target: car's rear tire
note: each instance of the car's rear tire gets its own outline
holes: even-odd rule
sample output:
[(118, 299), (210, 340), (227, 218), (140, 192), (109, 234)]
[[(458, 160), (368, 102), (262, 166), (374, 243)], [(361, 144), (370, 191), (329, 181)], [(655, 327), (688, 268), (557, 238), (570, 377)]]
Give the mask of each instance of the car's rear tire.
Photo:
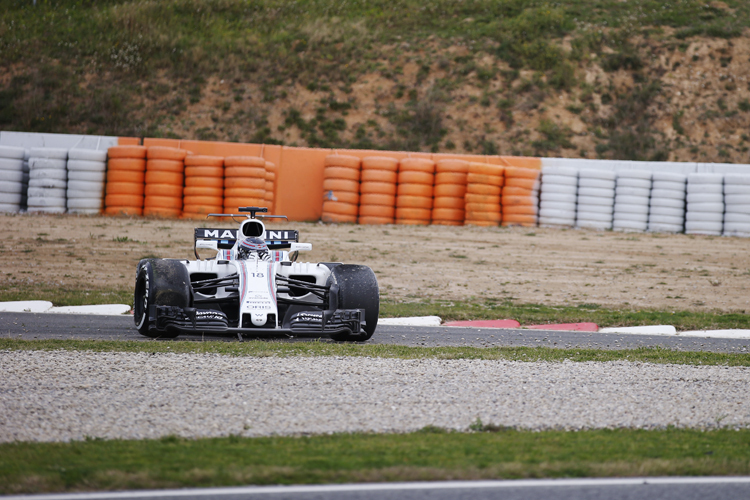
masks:
[(331, 335), (332, 340), (345, 341), (365, 341), (370, 339), (374, 333), (377, 326), (379, 311), (379, 288), (375, 274), (368, 266), (359, 265), (340, 264), (332, 268), (329, 284), (338, 284), (337, 308), (342, 309), (365, 309), (365, 324), (363, 328), (364, 333), (342, 334)]
[(152, 338), (174, 338), (179, 335), (179, 331), (160, 331), (156, 330), (149, 316), (150, 305), (167, 306), (173, 306), (185, 308), (190, 306), (192, 296), (189, 276), (186, 266), (179, 261), (167, 259), (144, 259), (139, 263), (136, 278), (134, 297), (134, 319), (137, 330), (143, 335)]

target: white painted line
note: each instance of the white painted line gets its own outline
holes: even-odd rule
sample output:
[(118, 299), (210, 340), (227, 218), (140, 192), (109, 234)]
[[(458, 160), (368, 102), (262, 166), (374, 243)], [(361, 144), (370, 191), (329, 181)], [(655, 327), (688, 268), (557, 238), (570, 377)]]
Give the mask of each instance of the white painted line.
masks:
[(46, 301), (13, 301), (11, 302), (0, 302), (0, 312), (27, 312), (38, 313), (45, 312), (53, 307), (52, 302)]
[(391, 318), (378, 318), (378, 324), (381, 325), (415, 326), (440, 326), (442, 321), (440, 317), (434, 316), (426, 316), (424, 317), (413, 317)]
[(598, 333), (619, 333), (626, 334), (649, 335), (674, 335), (677, 333), (675, 327), (670, 325), (651, 325), (649, 326), (623, 327), (600, 328)]
[(377, 491), (429, 490), (509, 488), (518, 488), (602, 486), (672, 485), (699, 484), (750, 484), (750, 477), (664, 477), (652, 478), (601, 478), (521, 480), (420, 482), (398, 483), (375, 483), (328, 485), (272, 486), (260, 486), (167, 490), (153, 490), (106, 492), (4, 496), (2, 500), (89, 500), (113, 498), (145, 498), (149, 497), (164, 498), (172, 497), (176, 498), (188, 496), (211, 497), (234, 495), (263, 494), (318, 493)]
[(750, 339), (750, 330), (735, 329), (737, 330), (704, 330), (692, 331), (678, 332), (676, 336), (687, 337), (716, 338), (739, 339)]
[(46, 312), (50, 313), (71, 314), (105, 315), (120, 315), (128, 313), (131, 309), (131, 305), (119, 304), (105, 304), (103, 305), (93, 305), (71, 306), (53, 307)]

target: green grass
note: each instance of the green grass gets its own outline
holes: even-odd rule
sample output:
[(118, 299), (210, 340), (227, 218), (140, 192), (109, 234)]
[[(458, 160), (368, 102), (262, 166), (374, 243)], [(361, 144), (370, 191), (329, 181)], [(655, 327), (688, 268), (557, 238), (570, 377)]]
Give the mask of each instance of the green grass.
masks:
[(0, 443), (0, 494), (132, 489), (282, 484), (300, 484), (471, 479), (557, 478), (561, 477), (745, 475), (750, 473), (750, 431), (746, 430), (603, 430), (572, 432), (553, 431), (533, 432), (488, 428), (477, 421), (470, 433), (448, 432), (432, 428), (409, 434), (341, 434), (308, 437), (228, 438), (187, 440), (174, 437), (146, 441), (94, 440), (66, 443)]
[(43, 300), (52, 302), (54, 306), (67, 306), (101, 304), (133, 304), (133, 289), (95, 289), (91, 288), (53, 285), (40, 283), (30, 287), (27, 283), (20, 283), (6, 282), (3, 289), (0, 289), (0, 302), (12, 301)]
[(381, 303), (380, 317), (401, 317), (435, 315), (441, 317), (444, 321), (480, 319), (515, 319), (523, 325), (583, 322), (595, 322), (601, 327), (619, 326), (674, 325), (678, 331), (706, 329), (750, 329), (750, 315), (737, 312), (730, 313), (714, 312), (611, 309), (603, 308), (596, 304), (584, 304), (577, 306), (547, 306), (539, 304), (515, 304), (511, 302), (504, 302), (471, 300), (467, 301), (431, 301), (402, 303), (384, 299)]
[(532, 362), (544, 361), (549, 362), (590, 362), (625, 361), (670, 364), (739, 366), (750, 366), (750, 354), (678, 351), (661, 348), (646, 348), (615, 350), (585, 349), (561, 349), (541, 347), (412, 347), (389, 344), (379, 344), (363, 345), (314, 341), (293, 343), (257, 340), (241, 342), (203, 341), (121, 341), (61, 340), (30, 340), (0, 339), (0, 350), (60, 350), (106, 352), (186, 353), (195, 354), (218, 354), (230, 356), (278, 357), (301, 356), (329, 356), (374, 357), (408, 359), (459, 359), (502, 360)]

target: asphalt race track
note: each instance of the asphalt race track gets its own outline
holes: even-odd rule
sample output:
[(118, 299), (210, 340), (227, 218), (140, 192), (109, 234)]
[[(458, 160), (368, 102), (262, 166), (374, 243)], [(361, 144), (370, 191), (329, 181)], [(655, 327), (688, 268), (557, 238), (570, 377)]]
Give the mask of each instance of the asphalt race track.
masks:
[[(750, 339), (732, 339), (612, 334), (605, 333), (454, 327), (421, 327), (380, 325), (369, 343), (432, 347), (443, 346), (466, 346), (483, 347), (516, 346), (567, 348), (613, 349), (632, 349), (642, 347), (661, 347), (673, 350), (750, 353)], [(11, 338), (28, 340), (41, 339), (132, 340), (144, 341), (149, 339), (140, 335), (134, 327), (132, 316), (99, 316), (93, 315), (2, 312), (0, 316), (0, 338)], [(177, 340), (211, 340), (238, 341), (237, 337), (232, 335), (222, 336), (181, 335)], [(277, 336), (253, 337), (245, 335), (245, 339), (258, 338), (288, 342), (310, 341), (313, 337), (291, 338), (281, 335)]]

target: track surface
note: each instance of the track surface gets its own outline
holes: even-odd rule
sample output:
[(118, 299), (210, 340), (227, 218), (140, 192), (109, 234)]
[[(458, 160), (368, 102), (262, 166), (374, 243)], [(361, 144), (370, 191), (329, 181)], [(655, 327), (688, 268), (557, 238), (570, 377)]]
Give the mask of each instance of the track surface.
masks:
[[(444, 346), (466, 346), (483, 347), (516, 346), (567, 348), (618, 349), (632, 349), (642, 347), (661, 347), (674, 350), (746, 353), (750, 351), (750, 339), (689, 338), (656, 336), (512, 329), (390, 326), (378, 326), (376, 333), (368, 343), (431, 347)], [(100, 316), (57, 314), (15, 313), (0, 313), (0, 337), (29, 340), (41, 339), (132, 340), (149, 340), (138, 333), (134, 326), (132, 316)], [(237, 341), (237, 336), (219, 336), (181, 335), (177, 340), (212, 340)], [(311, 337), (290, 339), (284, 336), (262, 338), (288, 342), (309, 341)]]

